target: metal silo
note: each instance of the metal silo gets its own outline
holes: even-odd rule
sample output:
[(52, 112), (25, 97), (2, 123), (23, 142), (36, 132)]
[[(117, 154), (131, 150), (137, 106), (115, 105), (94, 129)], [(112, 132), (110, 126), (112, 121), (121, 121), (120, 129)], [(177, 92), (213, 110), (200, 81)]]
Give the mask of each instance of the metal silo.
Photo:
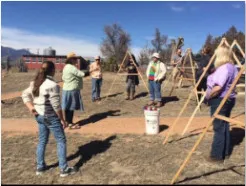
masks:
[(43, 50), (43, 55), (50, 56), (56, 56), (56, 50), (52, 49), (52, 47), (50, 47)]

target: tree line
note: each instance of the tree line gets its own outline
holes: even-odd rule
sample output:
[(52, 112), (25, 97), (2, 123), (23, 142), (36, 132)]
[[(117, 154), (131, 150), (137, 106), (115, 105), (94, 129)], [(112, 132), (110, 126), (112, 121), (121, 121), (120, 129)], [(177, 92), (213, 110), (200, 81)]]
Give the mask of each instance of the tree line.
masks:
[[(105, 37), (103, 39), (100, 45), (100, 50), (102, 54), (105, 58), (106, 63), (119, 65), (122, 61), (125, 55), (127, 50), (131, 48), (131, 38), (130, 34), (125, 31), (120, 25), (116, 24), (106, 25), (104, 28)], [(167, 36), (169, 35), (162, 34), (158, 28), (155, 28), (154, 36), (150, 43), (151, 44), (147, 43), (141, 50), (138, 57), (140, 65), (144, 65), (148, 64), (152, 53), (156, 52), (160, 53), (161, 59), (166, 64), (170, 63), (172, 52), (176, 45), (176, 40)], [(219, 44), (222, 38), (225, 37), (230, 45), (235, 38), (245, 53), (245, 34), (242, 32), (237, 30), (235, 26), (231, 26), (227, 31), (219, 36), (213, 36), (209, 33), (207, 36), (203, 46), (201, 46), (201, 51), (204, 46), (210, 46), (213, 54)], [(241, 60), (243, 59), (238, 49), (234, 48), (234, 50), (239, 59)]]

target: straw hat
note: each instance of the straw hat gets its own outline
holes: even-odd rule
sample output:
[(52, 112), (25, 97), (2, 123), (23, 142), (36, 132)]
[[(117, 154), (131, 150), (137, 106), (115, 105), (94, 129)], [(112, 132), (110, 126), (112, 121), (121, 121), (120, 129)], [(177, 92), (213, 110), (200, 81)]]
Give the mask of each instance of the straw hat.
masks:
[(71, 53), (67, 54), (67, 60), (68, 58), (77, 57), (75, 53), (73, 52), (69, 52)]

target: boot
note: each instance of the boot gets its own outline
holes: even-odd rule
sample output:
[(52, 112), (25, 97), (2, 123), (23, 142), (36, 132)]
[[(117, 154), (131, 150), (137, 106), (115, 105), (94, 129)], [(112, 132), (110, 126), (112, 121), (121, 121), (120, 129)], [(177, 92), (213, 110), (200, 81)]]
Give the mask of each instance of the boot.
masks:
[(131, 92), (130, 100), (133, 100), (135, 97), (135, 92)]
[(125, 100), (129, 100), (130, 98), (130, 92), (126, 92), (126, 96)]

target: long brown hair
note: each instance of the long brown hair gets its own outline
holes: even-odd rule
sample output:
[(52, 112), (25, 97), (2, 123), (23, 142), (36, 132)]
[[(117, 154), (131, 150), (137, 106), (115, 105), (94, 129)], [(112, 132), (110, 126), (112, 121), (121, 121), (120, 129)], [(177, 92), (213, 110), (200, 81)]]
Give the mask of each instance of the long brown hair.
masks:
[(39, 89), (40, 87), (47, 77), (48, 76), (54, 75), (53, 74), (55, 70), (55, 66), (53, 62), (49, 61), (45, 61), (44, 63), (43, 61), (41, 68), (38, 72), (34, 80), (34, 87), (32, 92), (34, 96), (34, 97), (38, 97), (39, 95)]

